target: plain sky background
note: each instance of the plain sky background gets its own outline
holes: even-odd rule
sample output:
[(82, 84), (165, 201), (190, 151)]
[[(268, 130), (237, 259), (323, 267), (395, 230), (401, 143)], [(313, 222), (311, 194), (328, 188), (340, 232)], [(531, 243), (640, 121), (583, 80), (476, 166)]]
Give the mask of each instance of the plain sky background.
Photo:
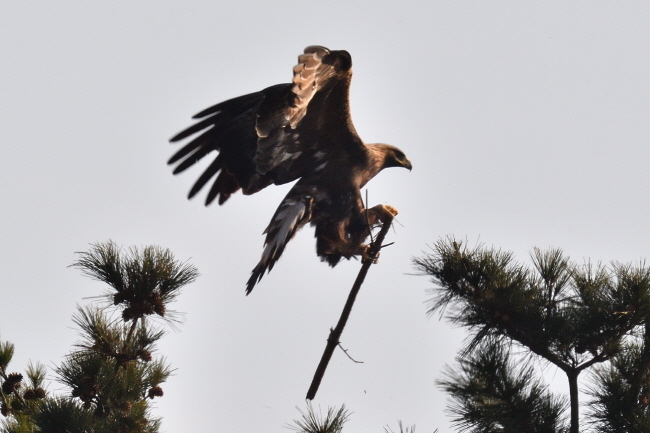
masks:
[[(225, 206), (203, 207), (204, 194), (189, 202), (185, 196), (201, 170), (196, 168), (174, 178), (165, 162), (178, 147), (168, 144), (169, 137), (191, 124), (190, 116), (217, 102), (292, 79), (291, 69), (305, 46), (316, 44), (351, 52), (355, 71), (351, 92), (352, 117), (363, 140), (397, 144), (413, 162), (414, 171), (387, 169), (368, 185), (371, 204), (388, 203), (399, 209), (398, 222), (386, 241), (394, 241), (370, 272), (342, 338), (343, 346), (363, 364), (354, 364), (340, 351), (336, 351), (314, 403), (324, 409), (344, 402), (353, 413), (347, 432), (381, 432), (387, 423), (396, 429), (398, 418), (422, 432), (452, 432), (445, 410), (445, 395), (434, 385), (445, 364), (452, 363), (466, 333), (426, 314), (428, 278), (416, 275), (410, 261), (447, 234), (511, 251), (526, 262), (533, 247), (561, 247), (577, 262), (641, 261), (649, 255), (650, 8), (647, 2), (365, 1), (187, 1), (62, 2), (0, 1), (0, 306), (0, 338), (17, 344), (12, 370), (22, 370), (30, 359), (53, 367), (79, 338), (70, 319), (77, 303), (86, 304), (104, 288), (68, 266), (94, 242), (111, 239), (123, 246), (158, 244), (198, 267), (202, 275), (172, 307), (185, 313), (185, 322), (163, 339), (159, 349), (176, 369), (155, 404), (165, 431), (283, 432), (299, 412), (331, 326), (335, 325), (360, 263), (352, 260), (332, 269), (317, 260), (312, 228), (305, 228), (289, 245), (281, 260), (247, 298), (244, 286), (262, 251), (262, 232), (289, 186), (270, 187), (254, 196), (233, 196)], [(57, 383), (50, 384), (51, 393), (63, 391)]]

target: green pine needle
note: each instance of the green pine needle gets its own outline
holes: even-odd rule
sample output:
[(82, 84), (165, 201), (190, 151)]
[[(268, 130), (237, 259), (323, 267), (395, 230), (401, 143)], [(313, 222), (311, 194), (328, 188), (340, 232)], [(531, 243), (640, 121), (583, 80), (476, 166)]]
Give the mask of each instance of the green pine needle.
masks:
[(320, 412), (316, 413), (311, 403), (308, 403), (305, 413), (299, 409), (298, 410), (303, 418), (294, 421), (294, 425), (289, 427), (300, 433), (341, 433), (343, 426), (348, 420), (350, 415), (343, 404), (339, 409), (333, 407), (329, 407), (324, 418)]
[(136, 320), (147, 315), (155, 314), (168, 319), (171, 312), (167, 306), (178, 296), (182, 287), (196, 280), (199, 275), (198, 270), (192, 265), (176, 261), (170, 250), (155, 246), (149, 246), (139, 249), (134, 247), (125, 252), (111, 240), (107, 242), (92, 244), (90, 251), (78, 253), (79, 259), (71, 265), (81, 269), (83, 273), (94, 279), (104, 282), (112, 288), (106, 292), (105, 297), (109, 303), (122, 306), (124, 310), (123, 316), (125, 321)]
[(7, 366), (11, 361), (13, 357), (14, 351), (14, 345), (7, 341), (0, 341), (0, 372), (6, 372)]

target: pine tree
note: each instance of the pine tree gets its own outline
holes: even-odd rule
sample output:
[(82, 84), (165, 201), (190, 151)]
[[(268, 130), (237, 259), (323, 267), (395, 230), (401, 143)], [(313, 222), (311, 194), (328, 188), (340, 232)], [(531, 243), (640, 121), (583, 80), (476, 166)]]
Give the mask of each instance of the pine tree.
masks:
[(109, 285), (103, 296), (105, 306), (79, 307), (73, 320), (80, 330), (81, 340), (55, 369), (56, 379), (70, 390), (68, 395), (47, 396), (44, 389), (45, 369), (39, 364), (27, 367), (27, 384), (20, 373), (5, 374), (15, 348), (9, 343), (0, 343), (1, 409), (5, 418), (2, 425), (2, 433), (14, 433), (40, 431), (47, 433), (80, 433), (84, 432), (109, 433), (153, 433), (159, 431), (160, 419), (152, 415), (150, 401), (163, 396), (162, 385), (173, 371), (164, 358), (155, 356), (155, 345), (165, 333), (151, 318), (157, 317), (168, 323), (177, 320), (168, 305), (178, 296), (182, 287), (194, 281), (199, 276), (195, 267), (176, 261), (170, 251), (153, 246), (142, 249), (133, 248), (125, 252), (111, 241), (93, 245), (90, 251), (81, 253), (74, 265), (85, 274)]
[[(600, 431), (617, 432), (650, 432), (648, 405), (650, 385), (650, 270), (644, 265), (575, 265), (558, 249), (546, 251), (535, 249), (531, 255), (532, 267), (517, 263), (511, 253), (479, 246), (472, 248), (451, 238), (435, 243), (432, 253), (414, 260), (416, 267), (430, 276), (437, 287), (430, 302), (429, 314), (438, 311), (454, 323), (466, 327), (472, 333), (458, 358), (458, 368), (449, 370), (439, 385), (451, 395), (454, 421), (461, 431), (484, 432), (580, 432), (578, 376), (588, 369), (590, 404), (586, 420)], [(563, 415), (567, 405), (564, 399), (552, 396), (533, 367), (540, 360), (553, 364), (566, 375), (569, 386), (569, 423), (564, 422)], [(512, 358), (515, 351), (524, 353), (516, 355), (516, 363)]]

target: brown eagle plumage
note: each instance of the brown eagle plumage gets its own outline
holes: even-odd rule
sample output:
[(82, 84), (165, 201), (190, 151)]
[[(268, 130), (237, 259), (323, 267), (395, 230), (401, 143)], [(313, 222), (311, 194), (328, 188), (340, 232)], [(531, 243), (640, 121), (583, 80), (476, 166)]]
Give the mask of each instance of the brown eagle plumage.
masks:
[(396, 214), (394, 207), (380, 205), (366, 210), (359, 190), (384, 168), (393, 167), (411, 168), (411, 164), (402, 151), (388, 144), (363, 144), (351, 121), (348, 96), (352, 73), (351, 57), (347, 51), (332, 51), (320, 46), (308, 46), (293, 69), (293, 82), (269, 87), (261, 91), (231, 99), (208, 108), (194, 116), (198, 122), (175, 136), (169, 141), (176, 142), (198, 134), (171, 157), (168, 164), (176, 164), (174, 174), (182, 172), (213, 151), (218, 151), (217, 156), (195, 183), (189, 193), (190, 199), (208, 183), (212, 182), (206, 200), (206, 206), (217, 198), (220, 205), (239, 189), (245, 194), (253, 194), (271, 184), (279, 185), (299, 179), (280, 204), (266, 230), (265, 246), (260, 262), (254, 269), (247, 284), (246, 293), (250, 292), (266, 271), (270, 271), (295, 233), (307, 223), (315, 226), (318, 255), (333, 267), (342, 259), (365, 253), (364, 243), (370, 232), (370, 228), (387, 213)]

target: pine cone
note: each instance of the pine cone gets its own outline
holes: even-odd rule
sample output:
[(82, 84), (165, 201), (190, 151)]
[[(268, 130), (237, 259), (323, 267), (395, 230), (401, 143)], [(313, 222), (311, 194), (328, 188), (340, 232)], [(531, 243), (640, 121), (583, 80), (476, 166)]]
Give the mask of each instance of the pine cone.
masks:
[(145, 349), (144, 349), (137, 351), (137, 356), (143, 361), (148, 362), (152, 360), (152, 356), (151, 352)]
[(18, 373), (10, 373), (7, 378), (8, 381), (11, 381), (16, 383), (21, 382), (23, 378), (22, 374)]
[(7, 380), (2, 384), (1, 390), (2, 389), (3, 394), (11, 394), (14, 390), (14, 384), (11, 382)]
[(30, 400), (41, 399), (45, 397), (46, 393), (44, 389), (40, 388), (33, 389), (31, 388), (26, 390), (25, 391), (23, 395), (24, 400)]
[(166, 312), (166, 308), (162, 298), (159, 293), (153, 293), (149, 296), (149, 300), (148, 300), (152, 307), (154, 313), (158, 314), (163, 318)]
[(10, 373), (5, 381), (2, 385), (2, 392), (5, 394), (10, 394), (19, 389), (20, 387), (20, 383), (23, 378), (22, 374), (18, 373)]
[(148, 396), (151, 400), (152, 399), (155, 397), (162, 397), (164, 393), (163, 392), (162, 388), (158, 386), (157, 386), (150, 388), (148, 392)]
[(166, 312), (166, 308), (164, 304), (161, 301), (159, 304), (155, 304), (154, 307), (154, 312), (159, 315), (159, 316), (164, 317)]
[(114, 294), (113, 297), (113, 305), (117, 306), (118, 305), (123, 302), (124, 302), (124, 298), (122, 294), (118, 292), (119, 293)]

